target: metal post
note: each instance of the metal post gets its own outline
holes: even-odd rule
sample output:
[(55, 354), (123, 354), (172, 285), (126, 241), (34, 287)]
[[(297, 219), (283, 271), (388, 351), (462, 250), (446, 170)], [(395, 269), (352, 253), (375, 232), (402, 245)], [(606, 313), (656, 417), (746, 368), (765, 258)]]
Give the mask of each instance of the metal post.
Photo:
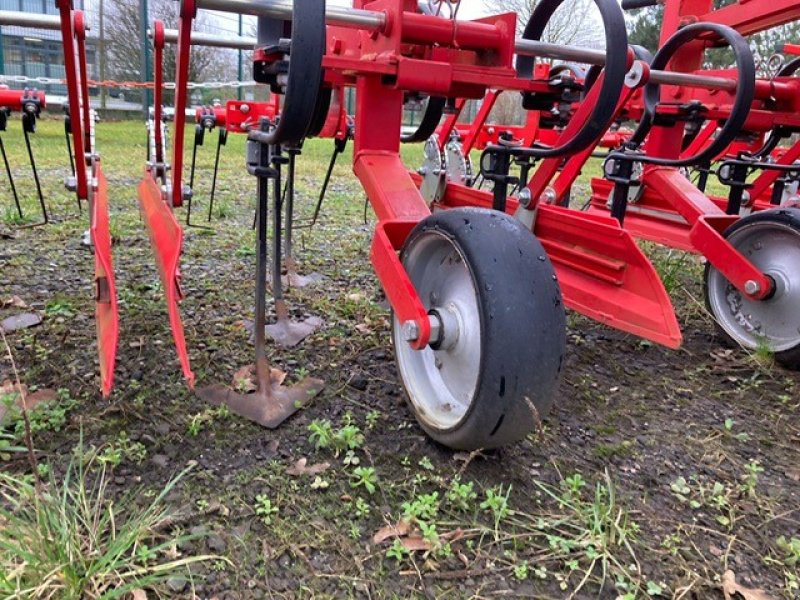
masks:
[[(238, 52), (238, 80), (240, 84), (243, 80), (243, 51), (240, 49)], [(240, 14), (238, 18), (238, 34), (240, 38), (243, 36), (243, 15)], [(237, 98), (240, 102), (243, 98), (243, 89), (241, 86), (237, 88)]]
[[(99, 38), (98, 43), (99, 47), (98, 54), (98, 60), (99, 76), (101, 81), (106, 81), (106, 50), (104, 25), (105, 17), (105, 11), (104, 0), (99, 0)], [(100, 105), (101, 109), (107, 109), (107, 90), (105, 86), (100, 86)]]
[[(140, 80), (143, 82), (149, 82), (153, 80), (150, 46), (147, 35), (149, 18), (148, 4), (148, 0), (139, 0), (140, 8), (140, 35), (142, 46), (142, 58), (140, 74)], [(142, 105), (145, 119), (147, 119), (149, 108), (152, 103), (152, 92), (148, 89), (144, 89)]]
[(2, 26), (0, 26), (0, 75), (5, 75), (4, 56), (4, 51), (3, 47), (4, 41), (2, 31)]

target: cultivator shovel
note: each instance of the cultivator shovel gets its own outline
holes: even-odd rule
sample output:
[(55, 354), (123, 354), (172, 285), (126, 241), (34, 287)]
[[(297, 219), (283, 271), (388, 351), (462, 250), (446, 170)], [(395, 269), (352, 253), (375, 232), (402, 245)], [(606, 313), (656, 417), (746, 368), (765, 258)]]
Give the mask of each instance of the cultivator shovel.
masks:
[(249, 370), (255, 377), (255, 392), (250, 394), (237, 392), (221, 385), (214, 385), (198, 390), (198, 396), (213, 404), (224, 404), (234, 413), (271, 429), (277, 427), (319, 393), (324, 388), (324, 382), (318, 379), (308, 378), (291, 387), (282, 386), (282, 376), (270, 368), (266, 357), (265, 344), (265, 334), (270, 328), (266, 326), (267, 236), (270, 184), (273, 189), (275, 213), (275, 254), (273, 282), (278, 323), (272, 327), (272, 333), (281, 336), (284, 341), (297, 343), (314, 330), (303, 329), (301, 324), (292, 323), (288, 317), (288, 310), (282, 298), (280, 276), (280, 228), (281, 200), (280, 165), (284, 160), (276, 146), (250, 141), (248, 145), (249, 155), (249, 171), (258, 177), (257, 240), (255, 339), (255, 364)]

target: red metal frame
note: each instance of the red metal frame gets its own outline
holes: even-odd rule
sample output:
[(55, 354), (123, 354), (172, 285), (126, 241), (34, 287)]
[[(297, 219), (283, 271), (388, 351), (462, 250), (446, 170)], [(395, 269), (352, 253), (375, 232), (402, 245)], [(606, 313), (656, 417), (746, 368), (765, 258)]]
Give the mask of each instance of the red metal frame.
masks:
[(0, 108), (6, 108), (15, 112), (19, 112), (23, 110), (26, 104), (33, 100), (35, 101), (40, 109), (46, 109), (46, 94), (42, 91), (27, 88), (22, 90), (0, 87)]
[[(462, 129), (466, 153), (497, 140), (484, 125), (499, 92), (547, 92), (551, 85), (537, 72), (531, 80), (518, 78), (514, 69), (516, 14), (506, 14), (468, 22), (454, 22), (417, 13), (416, 0), (354, 0), (354, 7), (383, 13), (385, 26), (367, 35), (353, 27), (327, 26), (328, 51), (323, 60), (326, 84), (356, 88), (354, 171), (361, 182), (378, 219), (370, 257), (398, 319), (415, 322), (420, 333), (412, 345), (422, 349), (430, 339), (429, 319), (398, 255), (411, 229), (432, 212), (418, 190), (419, 177), (409, 173), (399, 157), (399, 137), (405, 92), (458, 98), (456, 114), (448, 116), (440, 130), (440, 144), (445, 144), (467, 99), (485, 98), (483, 105), (470, 130)], [(646, 208), (654, 214), (631, 212), (623, 227), (603, 213), (611, 184), (603, 180), (595, 180), (593, 213), (581, 213), (553, 205), (572, 185), (593, 151), (588, 149), (566, 159), (547, 159), (538, 164), (528, 187), (532, 200), (525, 209), (512, 197), (507, 204), (508, 212), (531, 211), (532, 227), (554, 262), (567, 305), (603, 323), (674, 348), (682, 340), (671, 302), (652, 264), (637, 246), (631, 233), (646, 233), (636, 224), (647, 221), (651, 238), (701, 252), (739, 288), (754, 280), (762, 289), (753, 298), (769, 292), (769, 280), (726, 242), (722, 233), (737, 218), (725, 215), (720, 202), (700, 193), (676, 168), (646, 167), (642, 179), (643, 192), (635, 208)], [(792, 0), (742, 2), (711, 13), (711, 0), (666, 0), (662, 43), (683, 24), (704, 19), (728, 23), (746, 34), (800, 17), (800, 7)], [(766, 131), (779, 125), (800, 128), (800, 82), (792, 77), (756, 83), (757, 102), (746, 124), (747, 130)], [(517, 135), (531, 142), (545, 137), (553, 143), (570, 135), (587, 122), (601, 88), (597, 84), (576, 107), (564, 131), (543, 130), (535, 111)], [(676, 103), (697, 98), (708, 107), (707, 120), (718, 123), (729, 116), (733, 97), (729, 92), (663, 85), (665, 97)], [(682, 126), (654, 128), (645, 147), (650, 155), (678, 157), (681, 153)], [(492, 207), (491, 194), (449, 183), (437, 207), (443, 209), (461, 206)], [(177, 82), (186, 82), (190, 26), (197, 13), (193, 0), (182, 2)], [(687, 44), (670, 64), (673, 71), (696, 72), (700, 69), (701, 43)], [(644, 112), (640, 90), (627, 89), (618, 100), (618, 111), (635, 120)], [(183, 126), (176, 117), (173, 204), (179, 205)], [(227, 106), (226, 128), (240, 131), (246, 119), (237, 106)], [(628, 133), (616, 130), (595, 144), (615, 147)], [(690, 149), (702, 148), (712, 137), (716, 127), (707, 126)], [(181, 117), (187, 100), (183, 84), (176, 96), (176, 114)], [(735, 78), (735, 73), (724, 71), (710, 74)], [(666, 104), (660, 109), (666, 114), (677, 109)]]
[(77, 194), (80, 199), (90, 201), (90, 229), (95, 255), (95, 296), (96, 322), (101, 382), (101, 390), (104, 396), (109, 396), (113, 386), (119, 335), (118, 309), (109, 224), (107, 183), (94, 144), (94, 118), (90, 107), (85, 41), (86, 26), (83, 12), (73, 9), (71, 0), (56, 0), (60, 18), (72, 138), (76, 170)]
[[(155, 21), (153, 30), (155, 91), (154, 95), (153, 124), (150, 133), (155, 150), (154, 163), (147, 166), (138, 187), (138, 194), (142, 217), (148, 231), (163, 287), (173, 339), (184, 377), (190, 388), (194, 387), (195, 376), (192, 372), (179, 307), (183, 295), (180, 285), (180, 261), (183, 245), (183, 231), (175, 216), (169, 203), (175, 200), (163, 192), (157, 181), (168, 181), (168, 165), (164, 164), (162, 130), (163, 114), (163, 69), (164, 27), (160, 21)], [(186, 120), (179, 117), (176, 109), (175, 125)], [(179, 87), (176, 91), (176, 98), (182, 94)]]

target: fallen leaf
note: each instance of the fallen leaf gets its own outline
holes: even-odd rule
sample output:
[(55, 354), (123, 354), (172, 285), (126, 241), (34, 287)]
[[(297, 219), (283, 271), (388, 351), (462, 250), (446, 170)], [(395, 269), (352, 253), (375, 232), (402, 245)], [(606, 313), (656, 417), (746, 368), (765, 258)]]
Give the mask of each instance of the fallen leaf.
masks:
[(372, 331), (370, 327), (366, 324), (362, 323), (357, 325), (356, 324), (355, 328), (358, 332), (365, 335), (371, 333)]
[(147, 600), (147, 595), (145, 591), (141, 589), (136, 589), (131, 591), (130, 596), (131, 594), (131, 600)]
[(439, 535), (440, 540), (448, 542), (454, 542), (464, 537), (464, 531), (460, 528)]
[(21, 308), (26, 308), (27, 304), (18, 296), (14, 295), (2, 301), (2, 307), (11, 306)]
[(330, 468), (330, 463), (320, 463), (307, 466), (307, 458), (303, 457), (298, 460), (293, 466), (287, 468), (286, 473), (293, 476), (310, 475), (316, 475), (325, 471)]
[(22, 313), (24, 314), (15, 315), (7, 318), (0, 323), (0, 327), (7, 333), (17, 330), (30, 328), (39, 325), (42, 321), (42, 317), (35, 313)]
[(790, 468), (785, 470), (785, 475), (790, 479), (796, 482), (800, 482), (800, 469), (794, 468)]
[[(243, 393), (249, 393), (257, 390), (257, 382), (255, 374), (255, 365), (248, 365), (241, 368), (234, 374), (232, 386), (237, 391)], [(287, 376), (285, 372), (276, 368), (270, 368), (270, 377), (273, 387), (278, 387), (282, 385)]]
[(376, 532), (373, 537), (373, 543), (377, 545), (391, 538), (404, 537), (409, 533), (410, 525), (407, 521), (402, 520), (397, 523), (398, 524), (385, 526)]
[(253, 380), (254, 379), (253, 372), (253, 366), (251, 365), (240, 368), (234, 375), (233, 380), (233, 387), (237, 392), (248, 393), (256, 390), (256, 385)]
[(742, 597), (745, 600), (773, 600), (771, 596), (767, 595), (763, 590), (746, 588), (736, 582), (735, 574), (732, 570), (728, 570), (723, 574), (721, 582), (725, 600), (733, 600), (737, 595)]
[(432, 549), (432, 544), (420, 537), (416, 536), (410, 536), (412, 537), (401, 538), (401, 543), (406, 550), (410, 552), (419, 551), (428, 551)]
[(44, 388), (46, 389), (41, 389), (31, 394), (26, 395), (26, 405), (29, 410), (41, 403), (57, 401), (58, 396), (57, 392), (52, 389)]

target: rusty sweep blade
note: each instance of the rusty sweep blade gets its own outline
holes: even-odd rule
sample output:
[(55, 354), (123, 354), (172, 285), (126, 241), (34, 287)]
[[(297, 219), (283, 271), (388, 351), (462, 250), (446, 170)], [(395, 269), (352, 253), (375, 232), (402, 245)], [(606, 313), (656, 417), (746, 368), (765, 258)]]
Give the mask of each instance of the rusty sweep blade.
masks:
[(251, 372), (255, 370), (256, 388), (254, 393), (240, 393), (220, 384), (216, 384), (199, 389), (196, 394), (205, 401), (215, 405), (224, 404), (234, 413), (269, 429), (274, 429), (314, 398), (324, 387), (324, 382), (318, 379), (306, 378), (296, 385), (289, 387), (282, 385), (282, 378), (274, 376), (265, 360), (260, 360), (254, 369), (251, 365)]
[(105, 398), (109, 396), (113, 385), (119, 329), (117, 298), (111, 248), (112, 244), (109, 225), (107, 182), (99, 163), (96, 170), (98, 185), (94, 198), (91, 222), (91, 233), (95, 254), (96, 322), (102, 393)]
[(184, 375), (190, 387), (193, 388), (195, 377), (191, 370), (185, 340), (183, 326), (177, 304), (182, 298), (179, 282), (179, 264), (183, 239), (183, 232), (172, 212), (162, 199), (160, 190), (155, 180), (146, 172), (139, 185), (139, 197), (142, 215), (149, 232), (152, 246), (162, 281), (173, 337)]

